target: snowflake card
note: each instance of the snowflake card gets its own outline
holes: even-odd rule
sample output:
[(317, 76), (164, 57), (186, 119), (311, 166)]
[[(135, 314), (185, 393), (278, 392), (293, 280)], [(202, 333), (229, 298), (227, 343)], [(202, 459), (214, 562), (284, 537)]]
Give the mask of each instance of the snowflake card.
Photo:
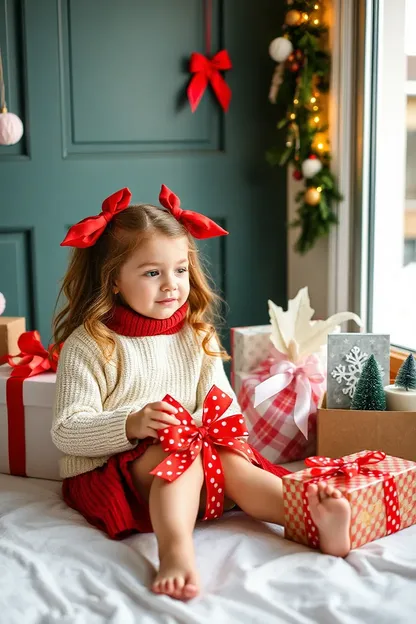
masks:
[(373, 354), (379, 366), (384, 385), (388, 385), (390, 378), (390, 336), (378, 334), (348, 333), (341, 333), (328, 335), (327, 386), (327, 409), (349, 409), (354, 392), (364, 364), (370, 355)]

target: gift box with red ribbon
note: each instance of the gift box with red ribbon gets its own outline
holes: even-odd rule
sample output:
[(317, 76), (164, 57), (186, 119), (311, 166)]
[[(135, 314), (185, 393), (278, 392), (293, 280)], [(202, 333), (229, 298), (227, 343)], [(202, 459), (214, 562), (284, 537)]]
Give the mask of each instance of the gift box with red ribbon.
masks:
[(308, 468), (304, 470), (283, 476), (283, 486), (285, 525), (285, 536), (289, 539), (316, 548), (320, 547), (318, 531), (309, 513), (308, 501), (306, 492), (309, 484), (324, 480), (340, 490), (351, 505), (351, 548), (356, 548), (374, 540), (394, 533), (416, 523), (416, 463), (388, 455), (381, 451), (362, 451), (362, 452), (335, 459), (320, 456), (308, 458), (305, 462)]
[(27, 476), (48, 479), (59, 480), (59, 459), (62, 455), (52, 442), (50, 431), (52, 424), (56, 376), (57, 355), (52, 356), (42, 345), (37, 331), (24, 332), (17, 341), (20, 352), (17, 356), (6, 356), (0, 359), (0, 423), (0, 472), (17, 476)]

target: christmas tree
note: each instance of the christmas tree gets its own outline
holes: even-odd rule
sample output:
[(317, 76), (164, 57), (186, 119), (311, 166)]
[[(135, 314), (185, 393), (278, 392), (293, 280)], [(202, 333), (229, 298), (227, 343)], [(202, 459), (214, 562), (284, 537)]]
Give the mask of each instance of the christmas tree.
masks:
[(411, 389), (413, 390), (416, 389), (416, 364), (413, 355), (409, 353), (409, 355), (399, 370), (395, 382), (395, 386), (399, 388), (404, 389), (407, 391)]
[(363, 366), (362, 372), (357, 384), (351, 403), (351, 409), (358, 410), (369, 410), (382, 411), (386, 410), (386, 399), (383, 384), (378, 364), (373, 354), (370, 356)]

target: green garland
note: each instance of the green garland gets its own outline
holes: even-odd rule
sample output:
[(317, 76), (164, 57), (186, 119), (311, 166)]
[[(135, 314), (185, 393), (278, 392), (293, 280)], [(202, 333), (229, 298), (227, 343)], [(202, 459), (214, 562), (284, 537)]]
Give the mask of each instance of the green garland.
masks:
[[(295, 245), (295, 250), (302, 254), (310, 250), (319, 238), (327, 235), (333, 225), (338, 222), (337, 217), (331, 208), (333, 201), (342, 199), (333, 175), (330, 170), (331, 156), (325, 134), (329, 128), (322, 124), (320, 117), (320, 95), (327, 92), (329, 87), (330, 57), (328, 53), (320, 49), (320, 40), (327, 32), (328, 28), (321, 24), (320, 17), (323, 0), (287, 0), (287, 5), (283, 37), (289, 40), (293, 46), (293, 51), (286, 60), (279, 63), (276, 69), (274, 80), (277, 93), (271, 100), (275, 102), (279, 115), (277, 145), (267, 152), (267, 161), (274, 166), (285, 166), (290, 163), (294, 165), (294, 177), (299, 180), (303, 178), (303, 163), (308, 159), (321, 162), (322, 168), (311, 177), (305, 178), (305, 188), (297, 194), (297, 216), (290, 226), (300, 228), (300, 234)], [(294, 20), (300, 13), (300, 20)], [(270, 50), (272, 54), (273, 41)]]

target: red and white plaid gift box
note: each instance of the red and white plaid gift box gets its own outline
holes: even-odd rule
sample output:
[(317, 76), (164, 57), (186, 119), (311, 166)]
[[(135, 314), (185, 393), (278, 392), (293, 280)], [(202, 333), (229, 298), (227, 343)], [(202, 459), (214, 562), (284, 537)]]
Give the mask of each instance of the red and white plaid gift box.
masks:
[(308, 420), (308, 438), (305, 437), (294, 420), (294, 413), (297, 396), (296, 391), (296, 378), (292, 380), (289, 385), (276, 394), (259, 405), (255, 408), (255, 388), (262, 382), (270, 378), (270, 370), (274, 362), (272, 357), (264, 361), (252, 372), (243, 374), (242, 384), (238, 396), (238, 401), (246, 420), (249, 432), (248, 442), (268, 460), (276, 464), (300, 460), (316, 453), (316, 413), (324, 391), (323, 388), (319, 393), (311, 392), (311, 407)]
[(350, 528), (351, 548), (356, 548), (367, 543), (398, 531), (416, 523), (416, 462), (389, 456), (380, 451), (362, 451), (357, 453), (337, 459), (321, 457), (310, 457), (306, 463), (310, 468), (283, 476), (283, 490), (285, 525), (285, 538), (313, 547), (319, 547), (319, 538), (317, 529), (310, 517), (306, 492), (310, 483), (323, 479), (340, 490), (350, 503), (351, 509), (351, 524)]
[[(326, 354), (323, 348), (316, 354), (307, 358), (306, 368), (312, 369), (311, 384), (307, 378), (304, 384), (298, 382), (298, 377), (304, 377), (302, 369), (305, 361), (296, 366), (289, 362), (283, 354), (278, 353), (271, 343), (271, 325), (232, 328), (231, 333), (232, 355), (232, 382), (249, 429), (249, 443), (266, 458), (273, 463), (283, 463), (302, 459), (316, 452), (316, 413), (325, 392), (325, 380), (323, 375), (319, 374), (322, 379), (321, 385), (315, 383), (316, 373), (324, 371), (326, 367)], [(255, 407), (256, 387), (273, 376), (272, 370), (274, 365), (278, 367), (284, 382), (279, 385), (285, 387), (263, 402)], [(299, 400), (297, 388), (303, 393), (303, 417), (299, 419)], [(305, 392), (308, 387), (309, 391), (306, 398)], [(293, 373), (293, 381), (288, 382)]]

